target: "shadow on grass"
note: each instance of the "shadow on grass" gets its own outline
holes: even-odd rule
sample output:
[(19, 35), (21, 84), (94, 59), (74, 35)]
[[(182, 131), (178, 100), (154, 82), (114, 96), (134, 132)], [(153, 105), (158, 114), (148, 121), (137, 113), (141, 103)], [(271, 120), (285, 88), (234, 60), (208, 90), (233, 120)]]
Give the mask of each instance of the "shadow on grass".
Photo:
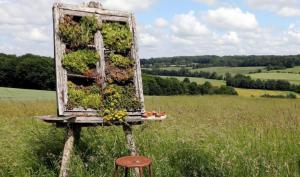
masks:
[(26, 161), (30, 176), (43, 176), (47, 177), (58, 176), (64, 143), (64, 139), (66, 131), (62, 129), (58, 129), (54, 127), (50, 127), (52, 128), (38, 129), (30, 133), (30, 138), (28, 146), (27, 153), (25, 153), (25, 157)]
[(221, 177), (226, 176), (224, 171), (221, 171), (218, 167), (217, 169), (218, 166), (213, 156), (201, 149), (194, 147), (190, 145), (179, 145), (175, 146), (181, 148), (176, 149), (173, 154), (170, 154), (170, 166), (172, 166), (174, 170), (178, 170), (183, 177)]

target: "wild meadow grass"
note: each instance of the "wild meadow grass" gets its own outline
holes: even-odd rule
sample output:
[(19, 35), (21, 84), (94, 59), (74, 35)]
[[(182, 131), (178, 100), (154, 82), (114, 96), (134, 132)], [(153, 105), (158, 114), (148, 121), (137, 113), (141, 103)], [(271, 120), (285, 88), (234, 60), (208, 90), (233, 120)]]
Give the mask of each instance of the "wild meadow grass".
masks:
[[(218, 177), (229, 176), (238, 177), (242, 176), (247, 177), (257, 176), (266, 177), (300, 176), (300, 100), (257, 98), (252, 98), (232, 96), (173, 96), (171, 97), (146, 97), (146, 107), (148, 111), (154, 110), (167, 111), (168, 119), (162, 122), (148, 122), (140, 126), (134, 126), (134, 134), (140, 154), (151, 157), (154, 161), (153, 168), (156, 177)], [(62, 153), (65, 131), (32, 118), (35, 115), (47, 115), (56, 113), (55, 101), (0, 101), (0, 176), (7, 177), (53, 177), (57, 176)], [(73, 154), (70, 168), (72, 177), (110, 177), (113, 173), (113, 162), (117, 157), (128, 154), (123, 133), (121, 127), (99, 127), (95, 128), (83, 128), (80, 141), (77, 145)]]

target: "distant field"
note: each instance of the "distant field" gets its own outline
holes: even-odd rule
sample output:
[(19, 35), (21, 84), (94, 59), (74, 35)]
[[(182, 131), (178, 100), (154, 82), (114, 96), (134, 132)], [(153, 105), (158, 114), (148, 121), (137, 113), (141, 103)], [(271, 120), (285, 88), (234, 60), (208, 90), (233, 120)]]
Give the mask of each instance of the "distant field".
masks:
[(265, 67), (210, 67), (208, 68), (192, 69), (192, 71), (199, 71), (214, 72), (218, 72), (216, 73), (221, 74), (223, 75), (227, 73), (230, 73), (234, 75), (237, 74), (248, 74), (248, 73), (257, 71), (258, 69), (262, 69)]
[[(265, 94), (274, 95), (287, 95), (288, 93), (292, 93), (296, 95), (299, 99), (300, 95), (294, 92), (284, 91), (263, 90), (257, 89), (249, 89), (235, 88), (235, 89), (238, 93), (239, 96), (248, 97), (260, 97), (260, 96)], [(195, 82), (199, 84), (202, 84), (206, 82), (210, 82), (213, 86), (217, 86), (226, 85), (225, 81), (221, 80), (206, 79), (202, 78), (188, 77), (191, 80), (189, 81)], [(175, 77), (176, 78), (180, 80), (182, 80), (187, 77)], [(159, 76), (165, 78), (171, 77), (172, 76)]]
[(292, 68), (289, 68), (281, 70), (272, 70), (268, 72), (273, 72), (271, 73), (276, 72), (280, 72), (289, 73), (293, 73), (300, 74), (300, 66), (296, 66)]
[[(234, 75), (237, 74), (248, 74), (248, 73), (257, 71), (259, 69), (264, 69), (264, 67), (210, 67), (206, 68), (192, 69), (192, 67), (185, 67), (191, 71), (200, 71), (211, 72), (215, 72), (221, 75), (223, 75), (228, 72)], [(163, 67), (162, 70), (178, 70), (182, 67)]]
[(296, 84), (300, 84), (300, 74), (284, 73), (256, 73), (248, 75), (255, 79), (261, 79), (265, 80), (269, 79), (273, 79), (277, 80), (278, 79), (282, 80), (286, 80), (292, 83)]
[(210, 82), (213, 86), (217, 86), (226, 85), (225, 81), (223, 80), (206, 79), (204, 78), (188, 77), (182, 77), (166, 76), (161, 76), (159, 77), (165, 78), (174, 77), (172, 78), (177, 78), (177, 79), (182, 81), (185, 78), (189, 78), (191, 82), (196, 82), (198, 84), (204, 84), (206, 82)]
[[(159, 69), (166, 70), (171, 70), (169, 71), (173, 70), (176, 70), (177, 71), (181, 69), (181, 67), (173, 66), (169, 67), (163, 67)], [(189, 69), (190, 70), (193, 68), (191, 67), (183, 67)]]
[(55, 99), (55, 92), (53, 91), (32, 90), (28, 89), (24, 89), (10, 88), (0, 87), (0, 100), (51, 100)]
[(274, 95), (274, 96), (277, 95), (286, 95), (290, 93), (292, 93), (298, 96), (296, 97), (298, 98), (300, 97), (299, 94), (295, 93), (296, 92), (284, 91), (279, 91), (265, 90), (253, 89), (249, 89), (235, 88), (235, 89), (238, 93), (239, 96), (250, 97), (260, 97), (260, 96), (265, 94)]

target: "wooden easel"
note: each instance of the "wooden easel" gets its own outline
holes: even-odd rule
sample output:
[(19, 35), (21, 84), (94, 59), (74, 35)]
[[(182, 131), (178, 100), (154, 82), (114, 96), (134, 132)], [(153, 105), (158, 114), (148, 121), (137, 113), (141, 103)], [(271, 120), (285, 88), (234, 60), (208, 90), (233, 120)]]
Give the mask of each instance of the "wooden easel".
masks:
[[(55, 3), (53, 7), (53, 21), (54, 43), (55, 68), (56, 72), (56, 85), (58, 109), (58, 117), (48, 116), (40, 116), (39, 119), (49, 123), (55, 123), (57, 127), (67, 128), (67, 134), (64, 147), (60, 172), (59, 177), (68, 177), (68, 167), (74, 144), (80, 140), (81, 127), (94, 126), (103, 126), (118, 125), (122, 126), (128, 146), (131, 155), (137, 155), (138, 154), (132, 132), (132, 125), (143, 124), (142, 115), (144, 111), (144, 101), (140, 61), (138, 57), (136, 26), (134, 15), (132, 13), (112, 10), (103, 9), (102, 5), (97, 2), (90, 2), (87, 4), (75, 5)], [(88, 110), (83, 109), (69, 110), (65, 107), (68, 102), (68, 89), (67, 85), (68, 77), (79, 77), (83, 78), (86, 76), (80, 76), (69, 73), (62, 67), (62, 60), (66, 50), (66, 44), (61, 39), (59, 35), (59, 25), (62, 18), (67, 15), (80, 17), (87, 16), (95, 16), (100, 24), (107, 21), (123, 23), (127, 24), (133, 36), (133, 41), (130, 52), (130, 57), (135, 61), (133, 83), (135, 87), (136, 95), (141, 103), (142, 107), (138, 112), (128, 112), (128, 115), (124, 121), (109, 122), (98, 116), (98, 110)], [(105, 67), (105, 54), (106, 50), (104, 44), (101, 32), (98, 30), (94, 36), (94, 44), (90, 46), (98, 52), (100, 59), (96, 65), (97, 77), (94, 79), (99, 79), (104, 87), (106, 78)], [(139, 171), (135, 169), (135, 174), (139, 176)]]
[[(84, 123), (82, 123), (82, 117), (63, 117), (43, 116), (38, 116), (37, 118), (44, 121), (48, 123), (55, 123), (57, 127), (62, 127), (67, 129), (67, 134), (65, 139), (65, 143), (63, 153), (59, 177), (68, 177), (69, 172), (68, 167), (73, 149), (74, 145), (80, 141), (81, 127), (98, 126), (103, 126), (120, 125), (122, 126), (127, 144), (127, 147), (131, 155), (134, 156), (138, 155), (138, 151), (136, 147), (134, 137), (132, 131), (132, 125), (138, 125), (142, 123), (141, 119), (137, 118), (135, 119), (131, 118), (127, 119), (123, 122), (114, 122), (114, 124), (104, 121), (102, 118), (96, 117), (85, 118)], [(139, 176), (139, 171), (137, 168), (135, 171), (135, 176)]]

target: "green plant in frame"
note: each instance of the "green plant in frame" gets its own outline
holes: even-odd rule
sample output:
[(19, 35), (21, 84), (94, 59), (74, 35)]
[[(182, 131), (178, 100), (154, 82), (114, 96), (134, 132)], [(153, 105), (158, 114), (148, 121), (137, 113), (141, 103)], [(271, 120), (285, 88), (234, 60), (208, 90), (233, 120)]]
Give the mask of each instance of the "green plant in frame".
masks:
[(131, 49), (133, 38), (133, 36), (127, 24), (122, 24), (115, 22), (111, 22), (113, 23), (104, 23), (102, 27), (102, 33), (105, 47), (111, 50), (113, 50), (119, 53), (123, 53)]
[(108, 83), (113, 84), (111, 83), (115, 83), (123, 85), (127, 83), (132, 82), (133, 76), (134, 78), (134, 72), (133, 68), (120, 68), (115, 66), (110, 62), (106, 62), (106, 74), (107, 78), (106, 78)]
[(100, 90), (96, 91), (98, 90), (94, 89), (98, 86), (94, 85), (88, 87), (78, 86), (73, 83), (69, 81), (67, 85), (68, 87), (68, 99), (67, 108), (70, 109), (79, 108), (81, 107), (85, 109), (91, 108), (92, 109), (99, 110), (102, 104), (102, 97), (100, 93)]
[(101, 116), (102, 116), (107, 120), (120, 120), (124, 119), (127, 115), (128, 110), (129, 111), (137, 111), (141, 109), (141, 104), (138, 98), (136, 97), (135, 92), (133, 85), (124, 86), (110, 85), (104, 89), (103, 96), (103, 106)]
[(70, 16), (66, 15), (61, 21), (59, 25), (59, 35), (64, 43), (65, 43), (71, 48), (83, 48), (92, 43), (96, 31), (100, 29), (100, 26), (96, 17), (97, 16), (85, 16), (80, 19), (79, 22), (74, 21), (72, 16)]
[(62, 62), (63, 67), (69, 72), (76, 74), (83, 74), (83, 73), (91, 68), (95, 68), (96, 67), (96, 63), (99, 61), (100, 57), (98, 53), (96, 51), (92, 50), (84, 49), (85, 50), (80, 50), (66, 54), (67, 55), (64, 55)]
[(122, 56), (122, 55), (111, 53), (109, 56), (109, 60), (111, 61), (114, 66), (122, 68), (127, 68), (132, 67), (134, 63), (130, 58)]

